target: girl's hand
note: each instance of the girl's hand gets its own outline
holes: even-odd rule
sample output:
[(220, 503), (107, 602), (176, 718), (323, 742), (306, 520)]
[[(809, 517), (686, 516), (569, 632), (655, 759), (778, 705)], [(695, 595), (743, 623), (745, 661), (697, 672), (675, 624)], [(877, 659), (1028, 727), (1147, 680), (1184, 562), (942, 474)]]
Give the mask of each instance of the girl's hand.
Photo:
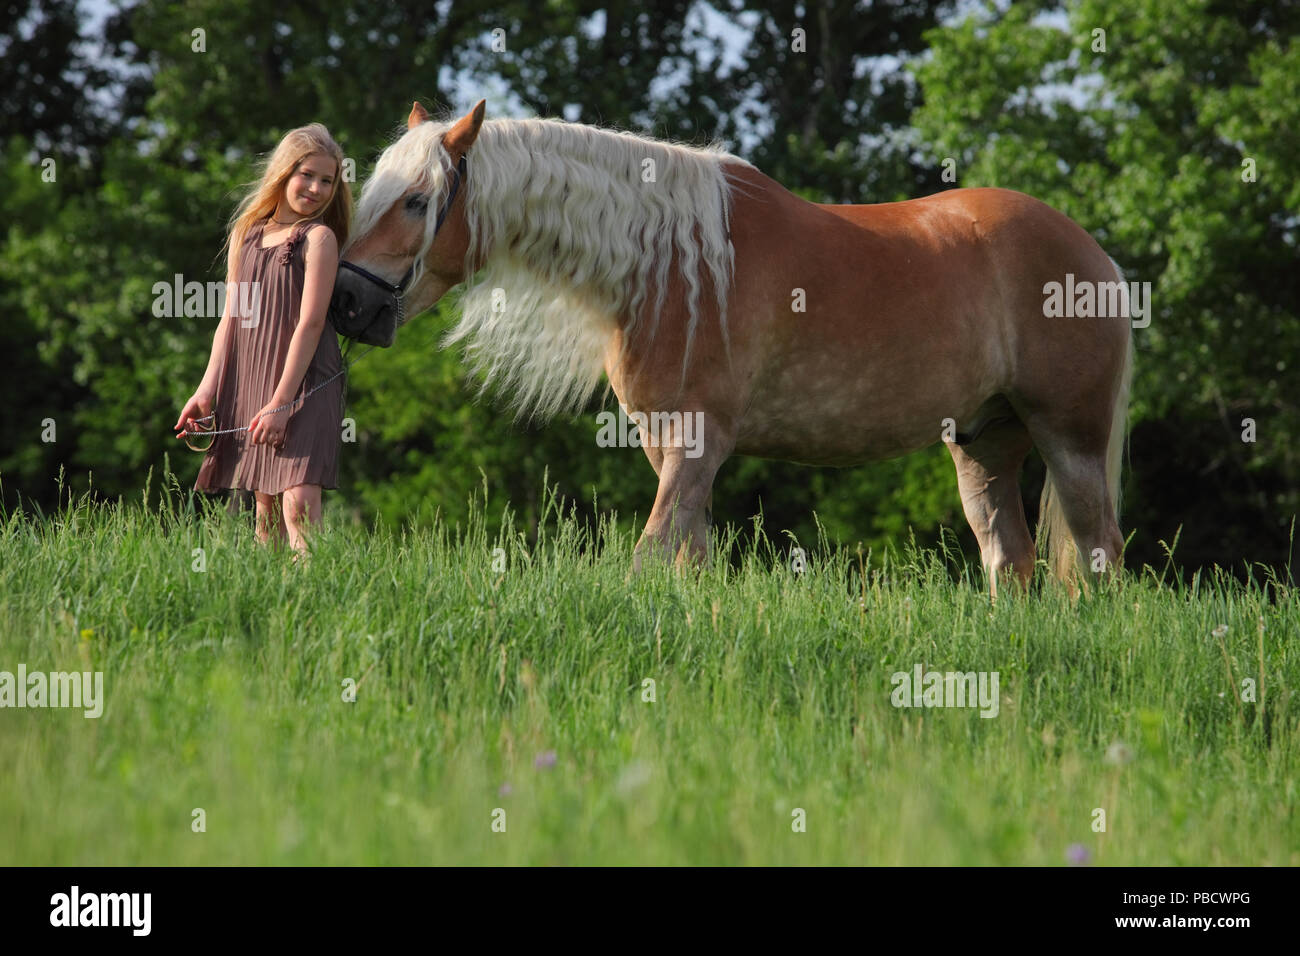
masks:
[(284, 445), (290, 409), (275, 412), (276, 404), (268, 404), (254, 416), (249, 427), (249, 433), (252, 444), (267, 443), (278, 449)]
[(179, 431), (175, 437), (183, 439), (194, 423), (194, 418), (204, 418), (212, 413), (214, 400), (214, 396), (206, 393), (196, 392), (187, 402), (182, 411), (174, 428)]

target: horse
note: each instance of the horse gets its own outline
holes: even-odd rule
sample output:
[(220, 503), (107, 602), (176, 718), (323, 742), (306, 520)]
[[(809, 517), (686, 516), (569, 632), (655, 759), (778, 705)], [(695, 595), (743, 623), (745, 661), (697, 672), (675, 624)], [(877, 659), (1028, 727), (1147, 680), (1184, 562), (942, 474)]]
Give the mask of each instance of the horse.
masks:
[[(364, 187), (330, 307), (356, 319), (389, 310), (414, 316), (462, 283), (461, 315), (443, 345), (461, 344), (470, 367), (508, 399), (519, 416), (539, 420), (581, 409), (605, 375), (622, 409), (637, 423), (642, 446), (660, 481), (652, 509), (634, 551), (634, 570), (651, 554), (682, 564), (707, 559), (713, 481), (721, 464), (733, 454), (837, 467), (897, 457), (943, 441), (952, 456), (965, 515), (974, 533), (994, 599), (1001, 580), (1025, 588), (1041, 555), (1052, 577), (1084, 584), (1122, 568), (1119, 493), (1133, 355), (1130, 323), (1110, 317), (1061, 317), (1045, 306), (1045, 293), (1065, 281), (1104, 290), (1124, 281), (1119, 267), (1086, 231), (1062, 213), (1025, 194), (997, 188), (956, 188), (923, 198), (866, 206), (807, 202), (720, 146), (695, 147), (553, 119), (489, 119), (482, 102), (453, 121), (436, 121), (417, 101)], [(1035, 446), (1047, 465), (1036, 544), (1030, 536), (1018, 483), (1021, 465)], [(683, 441), (684, 415), (697, 427), (698, 448)]]

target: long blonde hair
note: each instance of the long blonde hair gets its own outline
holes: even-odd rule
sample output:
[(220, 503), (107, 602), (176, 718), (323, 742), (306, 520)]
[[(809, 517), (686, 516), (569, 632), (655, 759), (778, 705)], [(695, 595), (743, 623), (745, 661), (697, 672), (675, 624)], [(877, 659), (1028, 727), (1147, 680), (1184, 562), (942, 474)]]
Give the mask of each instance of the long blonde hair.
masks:
[(343, 177), (344, 153), (323, 124), (313, 123), (292, 130), (285, 135), (265, 162), (259, 180), (249, 184), (250, 188), (230, 218), (223, 254), (231, 247), (240, 251), (251, 228), (260, 220), (273, 215), (288, 180), (296, 171), (300, 163), (310, 155), (318, 153), (334, 158), (337, 167), (332, 195), (320, 212), (309, 218), (318, 219), (334, 231), (340, 249), (346, 242), (350, 231), (353, 205), (350, 185)]

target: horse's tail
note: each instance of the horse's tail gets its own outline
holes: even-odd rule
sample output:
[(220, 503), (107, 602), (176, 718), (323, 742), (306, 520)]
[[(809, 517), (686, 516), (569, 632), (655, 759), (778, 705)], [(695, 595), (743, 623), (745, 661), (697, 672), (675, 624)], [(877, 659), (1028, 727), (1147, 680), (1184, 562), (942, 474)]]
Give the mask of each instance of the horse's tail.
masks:
[[(1051, 576), (1060, 580), (1068, 580), (1075, 569), (1081, 567), (1082, 557), (1071, 533), (1049, 467), (1041, 497), (1036, 544), (1038, 553), (1046, 559)], [(1106, 457), (1106, 477), (1109, 500), (1118, 525), (1121, 512), (1121, 476), (1127, 431), (1126, 426), (1134, 361), (1134, 344), (1130, 325), (1127, 346), (1113, 410)], [(1110, 259), (1119, 283), (1125, 282), (1122, 271), (1115, 261)]]

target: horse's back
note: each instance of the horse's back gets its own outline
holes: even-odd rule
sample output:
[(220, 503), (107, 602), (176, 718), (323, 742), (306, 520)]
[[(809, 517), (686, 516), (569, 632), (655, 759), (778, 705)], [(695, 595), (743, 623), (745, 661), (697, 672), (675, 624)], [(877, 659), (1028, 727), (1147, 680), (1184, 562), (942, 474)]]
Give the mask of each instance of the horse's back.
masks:
[[(930, 268), (935, 277), (968, 303), (976, 298), (991, 304), (1008, 319), (1007, 331), (1035, 339), (1054, 339), (1065, 351), (1088, 346), (1089, 337), (1102, 340), (1099, 346), (1112, 351), (1128, 340), (1127, 325), (1113, 322), (1113, 329), (1084, 325), (1044, 324), (1047, 290), (1054, 284), (1114, 283), (1118, 278), (1112, 260), (1089, 233), (1064, 213), (1028, 194), (992, 187), (956, 189), (921, 198), (891, 203), (817, 207), (861, 227), (890, 259), (890, 268)], [(926, 252), (939, 253), (927, 263)]]
[(991, 187), (977, 187), (948, 190), (919, 198), (887, 203), (856, 205), (821, 204), (818, 208), (885, 237), (911, 242), (928, 233), (942, 232), (946, 241), (977, 241), (996, 249), (1007, 244), (1016, 246), (1025, 241), (1041, 244), (1045, 239), (1066, 243), (1078, 251), (1095, 250), (1104, 262), (1105, 254), (1086, 231), (1065, 214), (1036, 198), (1013, 190)]

